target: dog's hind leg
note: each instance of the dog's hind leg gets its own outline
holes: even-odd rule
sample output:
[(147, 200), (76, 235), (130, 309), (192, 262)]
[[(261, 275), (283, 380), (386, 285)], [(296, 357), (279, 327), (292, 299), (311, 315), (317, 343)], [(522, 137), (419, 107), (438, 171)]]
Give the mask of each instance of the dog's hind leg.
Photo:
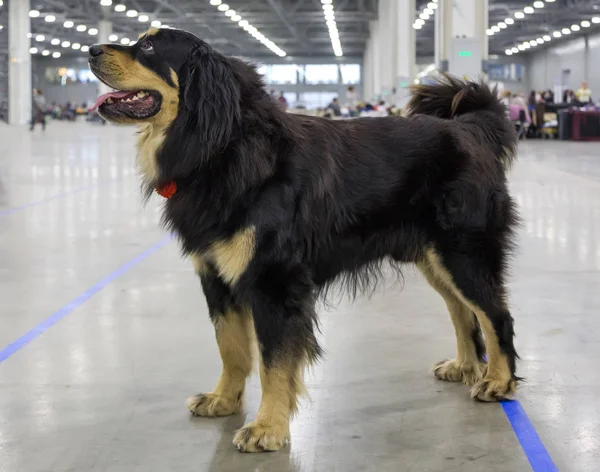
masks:
[(487, 371), (483, 379), (479, 380), (472, 388), (471, 393), (473, 397), (483, 401), (496, 401), (510, 397), (514, 394), (518, 379), (515, 374), (517, 354), (513, 344), (514, 333), (513, 321), (506, 304), (506, 294), (501, 271), (504, 255), (482, 245), (472, 243), (471, 249), (462, 246), (460, 252), (442, 253), (429, 249), (426, 253), (427, 262), (436, 275), (475, 315), (484, 333), (488, 362)]
[(212, 392), (204, 394), (198, 394), (189, 398), (187, 402), (188, 407), (194, 415), (211, 417), (218, 416), (224, 416), (239, 412), (242, 405), (246, 380), (252, 369), (252, 361), (254, 333), (252, 319), (249, 308), (236, 305), (227, 286), (219, 278), (213, 268), (203, 265), (198, 258), (194, 263), (200, 275), (209, 310), (210, 316), (215, 328), (216, 338), (222, 361), (222, 371), (219, 381)]
[(289, 439), (289, 425), (291, 417), (297, 410), (298, 396), (304, 392), (303, 373), (305, 366), (318, 358), (320, 351), (314, 332), (316, 321), (316, 315), (314, 309), (314, 287), (304, 268), (300, 267), (271, 267), (253, 278), (252, 288), (250, 289), (251, 307), (260, 351), (260, 374), (262, 389), (262, 399), (256, 418), (236, 432), (233, 442), (240, 451), (247, 452), (257, 452), (278, 450), (286, 445)]
[(455, 331), (457, 343), (457, 355), (455, 359), (448, 359), (435, 364), (433, 370), (435, 376), (440, 379), (455, 382), (461, 382), (470, 387), (483, 378), (487, 366), (483, 361), (485, 350), (480, 328), (474, 313), (454, 294), (452, 290), (445, 282), (443, 277), (435, 271), (435, 266), (430, 265), (426, 260), (416, 264), (429, 283), (443, 298), (447, 306)]

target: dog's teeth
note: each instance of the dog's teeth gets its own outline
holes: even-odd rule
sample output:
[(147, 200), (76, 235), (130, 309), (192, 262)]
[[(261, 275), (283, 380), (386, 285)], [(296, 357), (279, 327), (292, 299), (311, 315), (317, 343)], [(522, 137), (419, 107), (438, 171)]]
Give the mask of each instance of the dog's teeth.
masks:
[(140, 91), (136, 96), (140, 98), (146, 97), (145, 96), (146, 94), (144, 93), (146, 92)]
[(136, 96), (135, 96), (130, 100), (136, 101), (134, 100), (139, 100), (139, 98), (136, 94)]
[(126, 101), (126, 102), (130, 102), (133, 100), (131, 98), (127, 98)]
[(107, 102), (108, 104), (112, 104), (113, 103), (113, 99), (112, 98), (108, 98)]

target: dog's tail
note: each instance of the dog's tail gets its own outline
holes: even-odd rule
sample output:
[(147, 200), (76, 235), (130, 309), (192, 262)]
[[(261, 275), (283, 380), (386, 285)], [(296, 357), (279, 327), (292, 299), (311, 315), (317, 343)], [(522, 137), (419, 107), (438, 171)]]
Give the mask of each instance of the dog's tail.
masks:
[(514, 160), (517, 143), (517, 136), (513, 125), (506, 116), (506, 108), (499, 100), (496, 88), (491, 88), (484, 82), (465, 81), (444, 74), (432, 85), (416, 85), (411, 87), (412, 98), (407, 106), (407, 116), (422, 114), (434, 116), (444, 119), (456, 119), (469, 126), (477, 137), (486, 141), (491, 147), (495, 156), (505, 168), (509, 168)]

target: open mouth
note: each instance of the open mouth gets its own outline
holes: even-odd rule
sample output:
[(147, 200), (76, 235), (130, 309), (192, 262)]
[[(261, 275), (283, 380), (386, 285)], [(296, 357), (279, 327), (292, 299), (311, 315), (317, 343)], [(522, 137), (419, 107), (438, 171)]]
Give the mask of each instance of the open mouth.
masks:
[(113, 117), (124, 116), (135, 119), (145, 119), (157, 114), (160, 108), (162, 98), (160, 94), (153, 91), (136, 90), (132, 91), (116, 91), (105, 94), (99, 97), (89, 110), (92, 111), (98, 110), (100, 114), (108, 118)]

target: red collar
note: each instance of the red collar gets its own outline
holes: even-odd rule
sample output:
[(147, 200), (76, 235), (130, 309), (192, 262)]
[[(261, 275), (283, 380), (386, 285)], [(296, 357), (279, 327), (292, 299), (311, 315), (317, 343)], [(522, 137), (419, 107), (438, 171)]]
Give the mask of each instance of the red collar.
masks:
[(167, 199), (171, 198), (177, 191), (177, 185), (175, 181), (171, 181), (161, 186), (156, 188), (156, 192), (163, 197)]

